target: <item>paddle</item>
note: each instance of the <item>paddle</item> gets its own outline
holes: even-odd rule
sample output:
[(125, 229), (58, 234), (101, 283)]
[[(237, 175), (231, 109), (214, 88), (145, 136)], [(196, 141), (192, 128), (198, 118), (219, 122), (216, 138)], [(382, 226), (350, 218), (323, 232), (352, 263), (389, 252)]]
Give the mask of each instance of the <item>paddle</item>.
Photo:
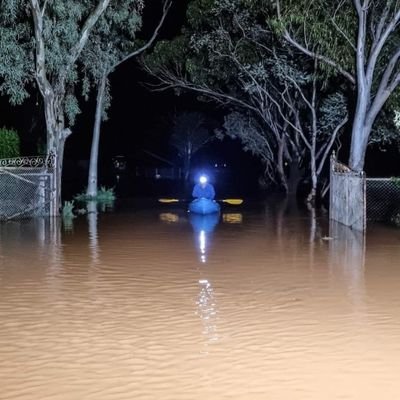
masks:
[[(243, 203), (243, 199), (222, 199), (216, 201), (233, 205), (239, 205)], [(157, 200), (161, 203), (174, 203), (186, 201), (172, 198), (161, 198)]]

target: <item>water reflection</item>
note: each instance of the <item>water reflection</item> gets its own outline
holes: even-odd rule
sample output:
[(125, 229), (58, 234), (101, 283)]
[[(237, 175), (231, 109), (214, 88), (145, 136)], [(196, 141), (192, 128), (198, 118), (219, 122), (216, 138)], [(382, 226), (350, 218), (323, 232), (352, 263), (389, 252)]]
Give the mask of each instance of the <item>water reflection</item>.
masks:
[(365, 233), (350, 228), (331, 219), (329, 227), (329, 256), (331, 272), (336, 279), (343, 281), (346, 286), (349, 298), (352, 300), (353, 304), (359, 304), (363, 302), (364, 292), (364, 276), (365, 254)]
[[(75, 219), (73, 234), (64, 234), (53, 220), (41, 219), (0, 224), (0, 376), (3, 398), (24, 400), (41, 399), (61, 400), (66, 397), (89, 400), (156, 399), (170, 400), (189, 399), (283, 400), (294, 399), (375, 399), (380, 397), (395, 399), (399, 397), (400, 387), (397, 377), (400, 364), (399, 283), (400, 232), (379, 226), (368, 232), (368, 251), (364, 256), (364, 236), (340, 225), (332, 224), (328, 232), (328, 221), (307, 212), (295, 217), (286, 212), (277, 215), (278, 206), (270, 205), (267, 217), (263, 210), (246, 210), (241, 225), (225, 223), (223, 219), (196, 217), (181, 210), (174, 217), (162, 218), (152, 210), (105, 215), (94, 212)], [(310, 235), (317, 238), (310, 247)], [(207, 262), (200, 262), (202, 250)]]
[[(196, 314), (200, 317), (202, 324), (202, 332), (205, 338), (205, 344), (202, 353), (208, 354), (208, 344), (218, 340), (217, 329), (217, 306), (214, 293), (214, 289), (211, 280), (205, 268), (199, 269), (199, 294), (196, 302), (197, 308)], [(204, 215), (189, 213), (189, 220), (192, 226), (195, 236), (195, 242), (200, 254), (200, 260), (203, 265), (207, 262), (208, 251), (212, 238), (212, 234), (219, 222), (220, 217), (219, 213)]]
[[(13, 280), (29, 280), (31, 275), (33, 276), (40, 270), (40, 276), (51, 277), (58, 273), (62, 264), (61, 233), (60, 234), (61, 222), (59, 218), (37, 217), (31, 220), (18, 220), (0, 224), (0, 272), (4, 272), (3, 276), (9, 276)], [(30, 267), (20, 275), (21, 269), (25, 264)], [(25, 261), (21, 266), (21, 259)]]
[(243, 222), (243, 217), (242, 213), (223, 213), (222, 218), (222, 219), (224, 223), (233, 224), (242, 224)]
[(212, 233), (217, 225), (219, 221), (220, 217), (219, 213), (215, 213), (207, 215), (202, 215), (193, 213), (189, 213), (189, 220), (191, 224), (195, 234), (196, 242), (197, 247), (200, 253), (200, 259), (203, 264), (207, 261), (207, 252), (211, 238)]
[(99, 254), (98, 231), (98, 216), (97, 201), (88, 201), (87, 204), (87, 215), (88, 225), (89, 241), (89, 245), (91, 257), (92, 264), (97, 264), (99, 260)]
[(166, 213), (160, 213), (159, 218), (161, 221), (169, 223), (174, 223), (179, 222), (179, 218), (180, 219), (178, 214), (169, 212), (164, 212)]

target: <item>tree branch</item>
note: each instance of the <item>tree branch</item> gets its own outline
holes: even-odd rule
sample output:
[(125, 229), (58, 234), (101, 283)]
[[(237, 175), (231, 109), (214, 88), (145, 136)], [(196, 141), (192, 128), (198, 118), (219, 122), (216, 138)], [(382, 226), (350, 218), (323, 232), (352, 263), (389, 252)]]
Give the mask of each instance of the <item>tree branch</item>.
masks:
[[(285, 27), (283, 33), (283, 38), (294, 47), (303, 53), (310, 57), (318, 60), (323, 62), (328, 65), (332, 66), (340, 74), (346, 78), (352, 85), (355, 85), (356, 81), (354, 76), (343, 68), (335, 61), (325, 56), (319, 54), (309, 49), (301, 44), (297, 41), (291, 36)], [(275, 0), (277, 8), (278, 19), (282, 22), (282, 17), (280, 11), (280, 0)]]
[(35, 77), (38, 84), (39, 89), (43, 97), (53, 94), (53, 90), (47, 78), (46, 71), (46, 58), (44, 41), (43, 34), (43, 18), (38, 1), (39, 0), (30, 0), (33, 20), (34, 24), (35, 42), (35, 50), (36, 54), (35, 65)]
[(164, 2), (163, 9), (163, 13), (161, 18), (157, 26), (154, 31), (152, 36), (147, 43), (140, 48), (132, 52), (126, 56), (121, 60), (115, 64), (110, 68), (110, 71), (112, 71), (127, 60), (140, 54), (149, 48), (154, 42), (157, 37), (172, 4), (172, 0), (167, 0)]
[[(65, 66), (62, 70), (58, 79), (57, 85), (59, 88), (63, 88), (65, 84), (65, 81), (71, 69), (80, 55), (83, 49), (87, 42), (90, 33), (97, 21), (109, 5), (110, 0), (99, 0), (99, 2), (94, 10), (90, 14), (86, 20), (81, 31), (79, 40), (72, 48), (68, 57), (68, 60)], [(35, 1), (37, 0), (30, 0)]]

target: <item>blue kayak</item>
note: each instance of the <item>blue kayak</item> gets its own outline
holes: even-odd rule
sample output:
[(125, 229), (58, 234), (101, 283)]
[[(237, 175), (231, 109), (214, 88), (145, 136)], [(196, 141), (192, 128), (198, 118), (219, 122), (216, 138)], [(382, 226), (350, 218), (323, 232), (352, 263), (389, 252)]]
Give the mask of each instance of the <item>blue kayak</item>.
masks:
[(193, 213), (205, 215), (206, 214), (218, 213), (220, 210), (220, 206), (216, 201), (207, 199), (205, 198), (200, 198), (192, 201), (189, 205), (189, 211)]

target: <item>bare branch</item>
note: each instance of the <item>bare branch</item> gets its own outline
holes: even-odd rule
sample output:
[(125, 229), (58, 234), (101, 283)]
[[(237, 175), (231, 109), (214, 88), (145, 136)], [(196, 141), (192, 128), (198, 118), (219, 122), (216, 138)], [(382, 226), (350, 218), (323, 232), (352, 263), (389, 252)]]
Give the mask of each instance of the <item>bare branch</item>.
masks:
[(110, 71), (112, 71), (118, 67), (120, 65), (129, 59), (138, 55), (142, 53), (146, 50), (153, 44), (156, 39), (163, 24), (172, 4), (172, 0), (167, 0), (164, 2), (163, 9), (163, 13), (161, 18), (157, 26), (154, 31), (152, 36), (145, 45), (129, 54), (110, 68)]
[(336, 127), (333, 132), (329, 141), (326, 146), (325, 150), (319, 163), (319, 166), (317, 170), (317, 174), (320, 175), (324, 166), (326, 159), (329, 154), (332, 147), (337, 137), (339, 132), (345, 125), (348, 121), (348, 115), (346, 115), (342, 120)]
[(46, 7), (48, 2), (48, 0), (45, 0), (43, 5), (41, 13), (42, 17), (43, 18), (45, 14)]
[(336, 22), (335, 19), (336, 14), (341, 6), (343, 5), (344, 1), (342, 0), (336, 9), (334, 15), (331, 19), (332, 22), (337, 31), (341, 34), (348, 43), (353, 50), (356, 51), (356, 47), (355, 47), (353, 42), (345, 32), (339, 26)]
[[(372, 46), (367, 68), (367, 77), (368, 81), (372, 81), (372, 79), (376, 64), (379, 56), (384, 46), (387, 41), (389, 36), (395, 29), (400, 20), (400, 8), (393, 16), (393, 17), (387, 25), (385, 30), (376, 39)], [(366, 15), (364, 17), (366, 20)]]

